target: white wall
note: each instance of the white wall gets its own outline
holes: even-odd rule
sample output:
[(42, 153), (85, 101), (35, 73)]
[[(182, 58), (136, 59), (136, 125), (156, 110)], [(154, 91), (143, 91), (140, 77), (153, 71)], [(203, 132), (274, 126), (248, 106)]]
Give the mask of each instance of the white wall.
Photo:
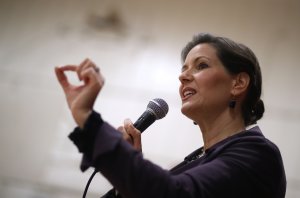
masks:
[[(167, 117), (153, 125), (143, 135), (143, 144), (145, 156), (167, 169), (202, 144), (201, 135), (197, 128), (180, 113), (180, 102), (178, 94), (178, 77), (181, 65), (180, 60), (180, 50), (196, 32), (210, 32), (229, 37), (245, 44), (254, 50), (260, 61), (263, 74), (263, 96), (266, 107), (265, 117), (259, 122), (265, 135), (280, 147), (284, 160), (288, 181), (287, 198), (295, 198), (300, 196), (300, 175), (298, 169), (300, 162), (299, 127), (298, 123), (300, 118), (299, 67), (300, 28), (299, 24), (300, 12), (300, 1), (260, 0), (253, 1), (239, 0), (176, 1), (102, 0), (54, 0), (50, 1), (42, 0), (0, 0), (0, 142), (0, 198), (23, 197), (40, 197), (44, 198), (61, 197), (79, 197), (91, 172), (81, 173), (79, 167), (80, 156), (75, 148), (67, 138), (68, 133), (75, 127), (66, 105), (63, 94), (55, 78), (53, 70), (54, 66), (72, 63), (77, 64), (87, 57), (95, 61), (101, 68), (106, 78), (106, 85), (96, 103), (96, 108), (112, 125), (119, 126), (126, 117), (134, 120), (143, 112), (149, 100), (156, 97), (164, 98), (169, 104), (170, 111)], [(92, 183), (89, 197), (98, 197), (111, 187), (105, 180), (98, 174)], [(95, 21), (111, 12), (116, 12), (121, 18), (121, 25), (112, 27)]]

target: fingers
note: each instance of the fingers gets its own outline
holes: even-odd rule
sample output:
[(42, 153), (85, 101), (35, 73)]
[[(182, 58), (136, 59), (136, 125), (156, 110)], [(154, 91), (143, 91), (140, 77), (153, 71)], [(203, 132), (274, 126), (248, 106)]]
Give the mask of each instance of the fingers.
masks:
[(124, 126), (120, 126), (117, 130), (121, 132), (123, 136), (123, 138), (133, 146), (136, 150), (141, 151), (142, 151), (141, 138), (141, 132), (133, 126), (132, 122), (128, 119), (125, 119), (124, 122)]
[(125, 119), (124, 124), (124, 128), (126, 132), (133, 140), (133, 145), (135, 149), (136, 147), (136, 149), (141, 151), (142, 150), (141, 139), (141, 132), (133, 126), (133, 124), (130, 119)]
[(131, 144), (132, 146), (133, 144), (133, 137), (132, 137), (128, 134), (123, 126), (121, 126), (116, 129), (121, 132), (124, 140), (125, 140)]
[(104, 78), (101, 73), (99, 73), (92, 67), (87, 67), (87, 68), (82, 70), (80, 74), (81, 78), (84, 82), (86, 84), (90, 83), (88, 82), (93, 82), (97, 84), (101, 87), (103, 86), (104, 82)]
[(70, 84), (64, 72), (67, 71), (71, 71), (76, 72), (80, 81), (84, 80), (85, 84), (92, 80), (93, 81), (100, 85), (100, 87), (102, 87), (104, 83), (104, 79), (101, 73), (100, 74), (100, 70), (90, 59), (86, 58), (80, 65), (67, 65), (55, 68), (55, 72), (58, 80), (62, 87), (65, 89), (70, 86)]
[(56, 76), (60, 84), (64, 90), (68, 87), (70, 86), (69, 82), (67, 78), (67, 77), (64, 72), (67, 71), (76, 71), (76, 66), (68, 65), (67, 66), (59, 67), (55, 67), (55, 70)]
[(55, 68), (55, 72), (58, 82), (60, 83), (63, 88), (69, 85), (66, 75), (64, 73), (60, 68), (56, 67)]
[(86, 84), (91, 81), (100, 86), (98, 87), (101, 88), (104, 84), (104, 78), (100, 72), (100, 70), (91, 60), (87, 58), (78, 66), (76, 71), (78, 76), (79, 80), (83, 80), (85, 83)]
[(84, 74), (86, 74), (86, 72), (82, 72), (88, 70), (91, 72), (93, 70), (97, 73), (99, 72), (99, 68), (89, 59), (88, 58), (86, 59), (79, 65), (77, 69), (77, 73), (79, 80), (84, 80), (84, 76), (85, 78)]

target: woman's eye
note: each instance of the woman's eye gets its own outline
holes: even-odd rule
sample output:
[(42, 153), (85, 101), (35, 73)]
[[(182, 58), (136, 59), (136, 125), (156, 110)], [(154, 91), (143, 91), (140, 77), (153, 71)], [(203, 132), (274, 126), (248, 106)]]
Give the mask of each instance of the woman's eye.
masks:
[(204, 69), (208, 67), (208, 64), (205, 63), (201, 63), (197, 65), (197, 68), (200, 69)]

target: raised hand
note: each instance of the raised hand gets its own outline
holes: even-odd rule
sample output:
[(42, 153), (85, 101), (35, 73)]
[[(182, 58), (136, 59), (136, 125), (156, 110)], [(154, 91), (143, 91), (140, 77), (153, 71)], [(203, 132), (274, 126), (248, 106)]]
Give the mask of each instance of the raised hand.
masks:
[[(55, 67), (55, 72), (58, 80), (64, 91), (68, 105), (72, 113), (73, 117), (75, 121), (79, 127), (83, 128), (85, 122), (88, 117), (92, 111), (94, 103), (100, 91), (104, 84), (104, 79), (98, 67), (89, 59), (85, 59), (80, 65), (68, 65), (57, 67)], [(65, 72), (76, 72), (80, 81), (83, 81), (83, 85), (77, 85), (70, 84)]]

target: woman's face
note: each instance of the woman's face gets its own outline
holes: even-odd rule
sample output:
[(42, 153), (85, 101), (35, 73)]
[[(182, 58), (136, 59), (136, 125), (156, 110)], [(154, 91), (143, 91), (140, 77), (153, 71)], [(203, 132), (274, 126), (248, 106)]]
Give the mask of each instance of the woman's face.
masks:
[(233, 83), (233, 78), (225, 68), (217, 56), (215, 48), (209, 44), (202, 43), (196, 46), (189, 52), (182, 68), (182, 72), (179, 77), (181, 84), (179, 90), (182, 102), (182, 106), (181, 110), (183, 114), (192, 119), (195, 120), (200, 117), (207, 116), (214, 117), (223, 112), (228, 108), (228, 103), (231, 98), (231, 90)]

